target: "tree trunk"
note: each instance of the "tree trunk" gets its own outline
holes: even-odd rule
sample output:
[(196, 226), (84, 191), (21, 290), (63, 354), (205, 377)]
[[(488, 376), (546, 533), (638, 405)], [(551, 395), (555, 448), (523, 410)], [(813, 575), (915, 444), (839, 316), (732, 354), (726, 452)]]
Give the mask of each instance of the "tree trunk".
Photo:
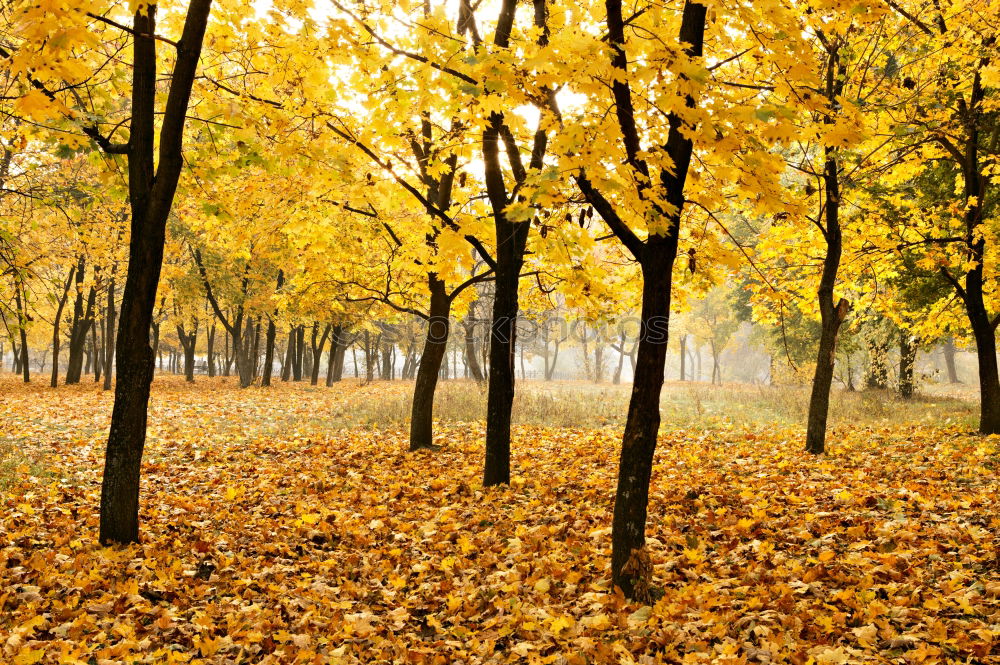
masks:
[(444, 283), (431, 273), (428, 277), (430, 296), (429, 317), (423, 350), (418, 365), (411, 408), (410, 438), (409, 447), (411, 451), (432, 447), (433, 443), (432, 421), (433, 417), (433, 402), (443, 357), (446, 351), (450, 327), (449, 317), (451, 302), (446, 293)]
[[(514, 362), (514, 352), (516, 341), (516, 322), (518, 311), (518, 290), (519, 274), (523, 255), (515, 250), (506, 249), (507, 257), (498, 262), (496, 277), (490, 340), (490, 365), (487, 401), (487, 425), (483, 485), (488, 486), (510, 483), (510, 444), (511, 418), (515, 387)], [(504, 237), (499, 231), (501, 225), (498, 221), (498, 237)], [(509, 228), (509, 233), (513, 236), (514, 230)]]
[(261, 326), (260, 317), (256, 317), (253, 326), (253, 339), (250, 363), (250, 367), (251, 381), (259, 375), (260, 354), (259, 354)]
[[(14, 354), (19, 357), (17, 369), (19, 369), (24, 383), (30, 383), (30, 372), (27, 333), (26, 329), (27, 323), (26, 298), (22, 297), (22, 289), (15, 286), (15, 297), (18, 320), (18, 325), (20, 341), (19, 351), (21, 355)], [(20, 279), (16, 281), (20, 285)]]
[[(889, 384), (888, 357), (888, 342), (883, 339), (877, 339), (869, 338), (866, 344), (869, 356), (869, 363), (865, 378), (865, 387), (869, 389), (887, 389)], [(875, 330), (872, 334), (879, 334), (882, 330)]]
[(164, 250), (166, 222), (171, 208), (182, 165), (183, 127), (212, 0), (191, 0), (181, 38), (177, 44), (177, 57), (163, 115), (159, 144), (159, 160), (154, 172), (155, 110), (157, 67), (155, 47), (155, 5), (149, 5), (134, 15), (133, 46), (134, 50), (130, 138), (127, 146), (131, 216), (129, 260), (116, 345), (117, 380), (102, 482), (99, 538), (102, 544), (136, 542), (139, 536), (138, 525), (140, 468), (146, 435), (147, 410), (153, 371), (154, 353), (149, 343), (149, 335)]
[(69, 288), (72, 282), (76, 268), (75, 266), (70, 269), (61, 297), (58, 302), (57, 310), (54, 319), (52, 349), (53, 347), (53, 358), (50, 385), (53, 388), (57, 387), (58, 381), (60, 340), (60, 325), (63, 311), (68, 298), (68, 294)]
[(69, 343), (69, 356), (65, 381), (67, 385), (79, 383), (84, 370), (87, 336), (93, 323), (93, 311), (96, 298), (96, 290), (92, 285), (86, 299), (86, 307), (84, 307), (84, 296), (82, 290), (82, 284), (84, 280), (84, 259), (81, 255), (78, 263), (76, 276), (77, 292), (74, 308), (73, 321), (71, 327)]
[[(651, 567), (644, 550), (649, 487), (660, 418), (659, 405), (667, 354), (673, 264), (676, 258), (684, 199), (684, 188), (692, 154), (692, 141), (684, 135), (681, 117), (671, 112), (665, 151), (673, 165), (672, 172), (662, 168), (656, 179), (651, 178), (648, 165), (642, 158), (631, 93), (626, 72), (628, 61), (621, 0), (605, 0), (612, 69), (620, 70), (611, 83), (615, 110), (628, 161), (639, 174), (638, 194), (644, 197), (644, 190), (656, 184), (658, 197), (662, 197), (670, 207), (655, 210), (665, 228), (662, 233), (650, 234), (644, 242), (627, 226), (610, 201), (597, 191), (582, 171), (577, 181), (586, 198), (639, 263), (643, 280), (638, 353), (631, 397), (622, 442), (612, 529), (612, 581), (627, 597), (649, 602), (648, 574)], [(692, 59), (701, 57), (704, 38), (706, 6), (686, 1), (682, 13), (679, 42), (686, 45), (685, 54)], [(689, 108), (696, 106), (693, 97), (688, 95), (685, 101)]]
[(295, 354), (296, 327), (291, 327), (289, 330), (285, 353), (285, 359), (282, 366), (281, 375), (281, 380), (286, 382), (290, 380)]
[(686, 356), (687, 336), (686, 334), (682, 334), (679, 341), (680, 351), (680, 381), (686, 381), (686, 367), (685, 369)]
[(908, 331), (900, 330), (899, 347), (900, 358), (899, 363), (899, 390), (900, 394), (904, 399), (908, 399), (912, 397), (914, 393), (914, 366), (917, 350), (917, 346), (913, 338)]
[(276, 327), (273, 318), (269, 316), (265, 345), (265, 355), (261, 385), (267, 387), (271, 385), (271, 380), (273, 369), (274, 353), (274, 349), (276, 334)]
[(295, 328), (295, 343), (292, 367), (292, 377), (293, 381), (301, 381), (303, 376), (303, 361), (305, 348), (304, 337), (304, 324)]
[(465, 362), (470, 374), (475, 381), (482, 383), (485, 379), (483, 373), (478, 361), (475, 342), (475, 325), (463, 322), (464, 334), (464, 344)]
[(661, 244), (648, 247), (649, 254), (660, 254), (642, 263), (643, 287), (640, 334), (633, 385), (621, 450), (612, 532), (612, 572), (614, 584), (621, 588), (631, 598), (637, 583), (643, 583), (626, 565), (635, 552), (643, 547), (652, 464), (660, 422), (659, 405), (666, 361), (671, 290), (671, 270), (676, 251), (676, 241), (657, 236)]
[(974, 280), (967, 277), (966, 296), (966, 309), (976, 343), (980, 386), (981, 407), (980, 432), (984, 434), (1000, 434), (1000, 382), (998, 371), (995, 329), (987, 314), (984, 302), (981, 278), (977, 285)]
[(318, 323), (314, 323), (312, 334), (311, 348), (312, 354), (310, 384), (314, 386), (318, 385), (319, 374), (321, 365), (321, 356), (332, 327), (331, 323), (326, 325), (317, 344), (317, 337)]
[(186, 381), (193, 383), (194, 379), (195, 352), (197, 340), (197, 333), (198, 327), (195, 321), (191, 333), (187, 333), (183, 325), (179, 323), (176, 327), (179, 340), (183, 350), (184, 362), (184, 372)]
[(108, 288), (106, 311), (106, 321), (104, 345), (104, 381), (102, 387), (103, 390), (110, 390), (112, 386), (116, 325), (117, 316), (115, 300), (115, 288), (116, 284), (114, 276), (111, 277)]
[(960, 383), (957, 372), (956, 363), (956, 351), (953, 337), (948, 337), (943, 344), (943, 353), (945, 360), (949, 383), (954, 384)]
[(346, 341), (344, 338), (344, 329), (342, 325), (337, 325), (333, 327), (331, 335), (331, 347), (328, 364), (328, 371), (326, 381), (328, 387), (334, 383), (342, 380), (346, 347)]
[[(809, 407), (806, 440), (806, 451), (815, 454), (822, 454), (825, 450), (825, 439), (831, 389), (834, 371), (838, 332), (849, 310), (849, 303), (844, 299), (834, 302), (834, 292), (842, 251), (842, 235), (839, 219), (839, 170), (836, 148), (827, 146), (824, 166), (826, 251), (817, 295), (821, 314), (821, 333)], [(832, 55), (828, 70), (827, 96), (832, 101), (837, 96), (838, 84), (833, 82), (836, 63), (836, 55)]]
[(213, 321), (208, 331), (207, 338), (207, 366), (208, 376), (213, 379), (216, 375), (216, 360), (214, 351), (214, 347), (216, 328)]

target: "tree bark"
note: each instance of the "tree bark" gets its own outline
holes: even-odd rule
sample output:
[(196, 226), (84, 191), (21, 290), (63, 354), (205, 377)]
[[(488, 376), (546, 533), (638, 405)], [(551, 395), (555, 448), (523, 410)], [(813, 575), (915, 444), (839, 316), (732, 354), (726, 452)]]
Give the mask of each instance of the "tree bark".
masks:
[(285, 359), (281, 371), (281, 380), (286, 382), (290, 380), (295, 354), (295, 345), (297, 330), (293, 325), (289, 330), (285, 353)]
[(68, 294), (69, 288), (72, 282), (76, 268), (75, 266), (70, 269), (69, 274), (66, 280), (62, 294), (58, 302), (57, 310), (54, 319), (52, 349), (53, 347), (53, 359), (50, 384), (50, 387), (55, 388), (58, 384), (59, 359), (60, 341), (60, 325), (63, 311), (68, 298)]
[(26, 326), (27, 328), (28, 317), (26, 309), (27, 304), (26, 299), (22, 294), (23, 288), (23, 284), (19, 278), (15, 282), (15, 301), (18, 318), (18, 328), (20, 341), (19, 354), (16, 351), (15, 356), (19, 358), (17, 367), (15, 371), (20, 370), (22, 377), (24, 383), (30, 383), (30, 372), (27, 333)]
[(127, 148), (131, 221), (129, 260), (116, 345), (117, 380), (102, 483), (99, 539), (102, 544), (137, 542), (139, 537), (138, 523), (140, 467), (145, 442), (148, 402), (153, 372), (154, 353), (149, 344), (149, 334), (164, 250), (166, 222), (171, 208), (182, 165), (183, 128), (212, 0), (191, 0), (180, 40), (160, 131), (158, 164), (154, 165), (156, 83), (158, 73), (154, 38), (156, 5), (148, 5), (134, 16), (131, 130)]
[(207, 335), (207, 366), (208, 376), (213, 379), (216, 375), (216, 362), (214, 350), (214, 347), (216, 328), (214, 323), (212, 323), (209, 328)]
[(80, 382), (84, 370), (87, 336), (93, 323), (93, 311), (96, 299), (96, 287), (91, 287), (86, 298), (86, 308), (84, 304), (84, 297), (82, 289), (84, 278), (85, 261), (83, 256), (79, 257), (76, 275), (77, 295), (75, 301), (69, 343), (69, 355), (65, 381), (67, 385), (76, 384)]
[(471, 376), (476, 382), (482, 383), (485, 379), (483, 372), (478, 361), (475, 340), (475, 323), (463, 322), (464, 336), (464, 346), (465, 362)]
[[(659, 404), (664, 376), (668, 339), (673, 266), (677, 253), (685, 185), (693, 147), (680, 117), (671, 112), (665, 151), (673, 165), (673, 170), (660, 169), (657, 195), (670, 204), (666, 209), (654, 203), (653, 208), (664, 223), (665, 232), (649, 235), (645, 241), (639, 239), (604, 196), (593, 186), (582, 170), (576, 181), (586, 198), (639, 263), (643, 277), (640, 333), (633, 386), (622, 443), (612, 529), (612, 581), (628, 597), (648, 602), (650, 598), (644, 549), (649, 487), (660, 419)], [(621, 0), (606, 0), (607, 22), (612, 67), (620, 71), (611, 84), (617, 119), (628, 163), (637, 173), (637, 194), (644, 199), (647, 188), (654, 187), (648, 164), (644, 160), (626, 71), (628, 62)], [(692, 2), (684, 2), (679, 38), (690, 58), (701, 58), (704, 38), (706, 6)], [(688, 95), (685, 101), (689, 108), (696, 106), (693, 97)]]
[(103, 390), (110, 390), (112, 386), (116, 325), (117, 316), (115, 300), (115, 290), (116, 282), (113, 275), (109, 282), (108, 288), (106, 309), (104, 349), (104, 379), (102, 387)]
[[(837, 149), (828, 145), (825, 149), (823, 180), (825, 188), (825, 227), (826, 249), (817, 296), (821, 314), (821, 335), (809, 406), (806, 439), (806, 451), (815, 454), (822, 454), (825, 450), (825, 440), (831, 388), (834, 372), (837, 338), (841, 326), (849, 310), (849, 302), (842, 298), (835, 303), (834, 293), (842, 252), (842, 234), (839, 217), (840, 197), (839, 167)], [(838, 76), (841, 68), (837, 51), (829, 53), (825, 91), (828, 102), (833, 104), (843, 89), (843, 78)], [(826, 124), (833, 124), (834, 118), (828, 114)]]
[(899, 335), (899, 351), (900, 355), (899, 366), (899, 390), (900, 394), (904, 399), (908, 399), (912, 397), (914, 393), (914, 367), (917, 350), (917, 346), (913, 337), (906, 330), (900, 330)]
[(299, 325), (295, 330), (295, 343), (292, 367), (292, 377), (293, 381), (301, 381), (303, 376), (303, 361), (305, 348), (304, 337), (304, 325)]
[(193, 383), (194, 379), (195, 352), (197, 340), (197, 333), (198, 327), (197, 322), (194, 322), (191, 332), (187, 333), (183, 325), (178, 323), (176, 327), (179, 340), (183, 349), (184, 361), (184, 372), (186, 381)]
[(447, 346), (450, 329), (449, 319), (451, 300), (446, 294), (444, 282), (432, 274), (427, 277), (430, 293), (430, 301), (429, 316), (425, 340), (417, 371), (411, 407), (410, 440), (408, 448), (412, 451), (433, 447), (433, 402), (442, 362)]
[(310, 384), (314, 386), (318, 385), (319, 375), (321, 364), (321, 356), (328, 337), (332, 328), (332, 324), (326, 324), (317, 344), (317, 339), (318, 323), (314, 323), (311, 342), (312, 358), (310, 380)]
[(943, 347), (943, 351), (949, 383), (954, 384), (960, 383), (957, 372), (956, 361), (956, 351), (953, 337), (948, 337), (944, 342)]

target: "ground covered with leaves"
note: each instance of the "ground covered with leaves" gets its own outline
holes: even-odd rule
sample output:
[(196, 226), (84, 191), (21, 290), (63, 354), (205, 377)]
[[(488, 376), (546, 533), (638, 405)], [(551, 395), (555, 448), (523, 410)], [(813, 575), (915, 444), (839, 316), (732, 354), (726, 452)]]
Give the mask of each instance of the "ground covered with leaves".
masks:
[(832, 430), (829, 455), (815, 459), (802, 453), (802, 430), (791, 425), (665, 428), (658, 449), (650, 509), (648, 552), (657, 599), (650, 604), (630, 603), (609, 589), (610, 524), (619, 432), (615, 425), (587, 429), (523, 424), (514, 428), (514, 482), (505, 489), (481, 488), (483, 426), (477, 422), (440, 424), (441, 451), (407, 454), (405, 430), (396, 426), (339, 428), (344, 412), (406, 392), (408, 384), (239, 390), (219, 379), (190, 386), (169, 377), (155, 382), (142, 486), (142, 545), (104, 549), (96, 544), (100, 472), (111, 397), (89, 386), (51, 390), (0, 379), (0, 663), (736, 663), (1000, 663), (1000, 559), (998, 553), (997, 440), (972, 436), (965, 425), (842, 424)]

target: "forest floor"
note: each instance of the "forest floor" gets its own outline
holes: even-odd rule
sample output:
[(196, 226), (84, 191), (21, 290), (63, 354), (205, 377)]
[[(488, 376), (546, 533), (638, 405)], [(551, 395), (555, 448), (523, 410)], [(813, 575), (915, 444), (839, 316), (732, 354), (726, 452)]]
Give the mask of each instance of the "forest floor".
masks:
[(999, 438), (974, 436), (975, 406), (966, 390), (938, 391), (905, 404), (884, 393), (837, 393), (827, 456), (813, 457), (802, 453), (803, 389), (668, 384), (651, 494), (647, 546), (660, 598), (650, 605), (627, 602), (609, 588), (610, 525), (620, 430), (628, 387), (528, 383), (518, 400), (510, 487), (482, 489), (482, 392), (471, 383), (445, 382), (440, 399), (439, 451), (406, 453), (407, 383), (341, 384), (331, 388), (288, 385), (239, 391), (231, 380), (156, 378), (143, 472), (140, 546), (104, 548), (96, 544), (100, 473), (112, 397), (90, 384), (54, 390), (0, 377), (0, 662), (7, 663), (657, 663), (1000, 663)]

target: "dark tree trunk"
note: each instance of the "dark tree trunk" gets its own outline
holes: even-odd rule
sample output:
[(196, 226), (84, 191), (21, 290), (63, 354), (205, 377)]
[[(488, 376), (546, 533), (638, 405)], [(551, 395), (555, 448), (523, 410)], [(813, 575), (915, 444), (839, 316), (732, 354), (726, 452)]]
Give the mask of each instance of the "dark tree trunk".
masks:
[(183, 325), (179, 323), (176, 328), (179, 340), (183, 350), (184, 360), (184, 373), (187, 382), (194, 382), (195, 349), (196, 349), (198, 327), (196, 322), (195, 322), (190, 333), (187, 333)]
[(276, 327), (273, 318), (269, 317), (265, 345), (265, 355), (261, 385), (266, 387), (271, 385), (271, 379), (273, 370), (274, 354), (274, 349), (276, 334)]
[(342, 380), (346, 347), (346, 343), (344, 327), (340, 325), (333, 326), (331, 337), (331, 347), (328, 364), (328, 371), (326, 381), (328, 387), (334, 383)]
[[(519, 274), (523, 257), (523, 244), (518, 247), (498, 247), (498, 256), (490, 340), (490, 367), (487, 400), (487, 425), (485, 459), (483, 481), (484, 487), (510, 483), (510, 443), (511, 419), (515, 387), (514, 354), (516, 339), (516, 322), (518, 311), (518, 292)], [(497, 215), (498, 238), (507, 237), (512, 238), (505, 245), (513, 245), (521, 241), (515, 238), (527, 236), (527, 224), (514, 225), (499, 219), (503, 214)]]
[(216, 375), (216, 360), (214, 351), (214, 347), (216, 328), (214, 323), (212, 323), (209, 328), (207, 336), (207, 366), (208, 376), (213, 379)]
[(166, 221), (171, 208), (182, 165), (183, 127), (212, 0), (191, 0), (181, 38), (177, 45), (177, 57), (163, 115), (159, 144), (159, 159), (154, 171), (155, 107), (157, 68), (155, 45), (155, 5), (149, 5), (134, 16), (133, 43), (134, 52), (130, 136), (127, 146), (131, 216), (129, 259), (116, 347), (117, 382), (102, 483), (99, 539), (102, 544), (137, 542), (139, 537), (138, 524), (140, 467), (145, 442), (148, 405), (155, 355), (148, 341), (164, 249)]
[(59, 354), (61, 340), (60, 335), (60, 326), (63, 311), (68, 298), (68, 292), (73, 279), (76, 268), (75, 266), (70, 269), (61, 297), (58, 302), (57, 310), (54, 319), (52, 348), (53, 352), (50, 386), (54, 388), (58, 386)]
[[(669, 208), (654, 207), (666, 226), (662, 234), (651, 234), (644, 242), (629, 228), (610, 202), (588, 180), (583, 170), (576, 179), (586, 198), (639, 263), (643, 277), (640, 334), (633, 387), (623, 436), (612, 529), (612, 581), (628, 597), (648, 602), (650, 598), (648, 575), (650, 566), (644, 550), (649, 487), (660, 419), (659, 404), (665, 369), (668, 339), (673, 264), (676, 258), (684, 200), (684, 188), (692, 154), (692, 142), (682, 131), (683, 123), (678, 115), (671, 113), (665, 150), (673, 165), (673, 172), (660, 168), (658, 180), (651, 177), (649, 167), (641, 155), (642, 148), (634, 115), (631, 91), (625, 73), (628, 62), (621, 0), (606, 0), (607, 22), (612, 66), (624, 75), (615, 77), (611, 85), (616, 114), (628, 163), (641, 177), (637, 181), (638, 194), (644, 198), (647, 189), (657, 187), (656, 194), (669, 204)], [(685, 2), (678, 41), (687, 45), (686, 54), (692, 58), (701, 58), (705, 27), (706, 7), (697, 3)], [(686, 97), (687, 107), (694, 107), (695, 100), (690, 95)]]
[(451, 301), (446, 292), (444, 283), (433, 274), (428, 276), (430, 299), (429, 317), (423, 350), (418, 365), (411, 408), (411, 416), (409, 449), (413, 451), (433, 447), (433, 406), (435, 393), (443, 357), (446, 351), (450, 328), (449, 320)]
[(87, 295), (85, 308), (82, 287), (84, 279), (84, 259), (81, 255), (78, 263), (76, 275), (77, 293), (75, 302), (69, 342), (69, 355), (65, 381), (67, 385), (79, 383), (84, 370), (87, 337), (93, 323), (93, 311), (96, 298), (96, 289), (92, 286)]
[(900, 394), (904, 399), (908, 399), (912, 397), (914, 393), (914, 367), (917, 350), (917, 346), (913, 337), (906, 330), (900, 330), (899, 347), (900, 358), (899, 363), (899, 390)]
[[(511, 418), (515, 387), (514, 356), (516, 345), (516, 326), (519, 308), (518, 297), (519, 280), (530, 228), (530, 220), (511, 220), (507, 210), (509, 204), (518, 199), (508, 189), (500, 159), (500, 142), (504, 142), (504, 151), (515, 182), (514, 193), (527, 181), (529, 171), (543, 168), (548, 138), (540, 117), (530, 151), (530, 163), (526, 169), (521, 159), (521, 150), (502, 113), (492, 112), (482, 137), (482, 152), (485, 185), (493, 216), (496, 241), (496, 259), (494, 263), (495, 287), (490, 334), (485, 456), (483, 478), (484, 487), (510, 483)], [(510, 46), (510, 35), (517, 7), (517, 0), (503, 0), (494, 34), (494, 44), (504, 50)], [(534, 0), (534, 24), (538, 31), (538, 45), (545, 46), (548, 42), (547, 9), (545, 0)], [(554, 100), (554, 91), (546, 90), (547, 94)]]
[[(817, 294), (821, 317), (821, 334), (809, 405), (806, 439), (806, 451), (815, 454), (822, 454), (825, 450), (825, 439), (835, 361), (838, 334), (841, 326), (848, 313), (850, 305), (844, 298), (834, 301), (834, 293), (842, 252), (842, 234), (839, 217), (840, 198), (839, 165), (837, 148), (826, 146), (823, 179), (825, 188), (824, 197), (826, 250)], [(825, 92), (829, 103), (833, 104), (843, 88), (842, 68), (836, 51), (829, 53)], [(834, 118), (828, 115), (825, 122), (832, 125)]]
[(290, 380), (295, 355), (295, 345), (297, 330), (295, 327), (291, 327), (288, 334), (288, 338), (286, 346), (285, 357), (281, 372), (281, 380), (286, 382)]
[(318, 385), (322, 353), (329, 335), (332, 328), (332, 324), (327, 324), (317, 342), (318, 327), (318, 323), (314, 323), (313, 327), (311, 343), (312, 358), (311, 365), (310, 384), (314, 386)]
[(15, 281), (19, 286), (15, 286), (15, 301), (18, 318), (18, 325), (20, 344), (18, 349), (19, 353), (15, 351), (15, 357), (19, 358), (15, 372), (20, 371), (24, 383), (30, 383), (29, 352), (27, 338), (27, 322), (26, 299), (22, 295), (22, 290), (20, 280)]
[(252, 380), (258, 376), (260, 357), (259, 350), (261, 325), (259, 316), (254, 320), (253, 333), (253, 339), (250, 363), (251, 370), (250, 372)]
[(110, 390), (112, 386), (116, 325), (117, 316), (115, 300), (115, 288), (116, 284), (114, 276), (111, 277), (108, 288), (105, 323), (104, 356), (104, 381), (102, 387), (103, 390)]
[(101, 328), (97, 323), (96, 317), (92, 322), (90, 334), (89, 338), (91, 343), (90, 350), (88, 354), (87, 362), (94, 373), (94, 383), (100, 382), (101, 372), (103, 368), (103, 360), (101, 352), (103, 346), (100, 340), (98, 332)]
[(292, 368), (292, 377), (294, 381), (301, 381), (303, 377), (303, 363), (305, 347), (304, 338), (304, 325), (299, 325), (295, 331), (295, 343)]

